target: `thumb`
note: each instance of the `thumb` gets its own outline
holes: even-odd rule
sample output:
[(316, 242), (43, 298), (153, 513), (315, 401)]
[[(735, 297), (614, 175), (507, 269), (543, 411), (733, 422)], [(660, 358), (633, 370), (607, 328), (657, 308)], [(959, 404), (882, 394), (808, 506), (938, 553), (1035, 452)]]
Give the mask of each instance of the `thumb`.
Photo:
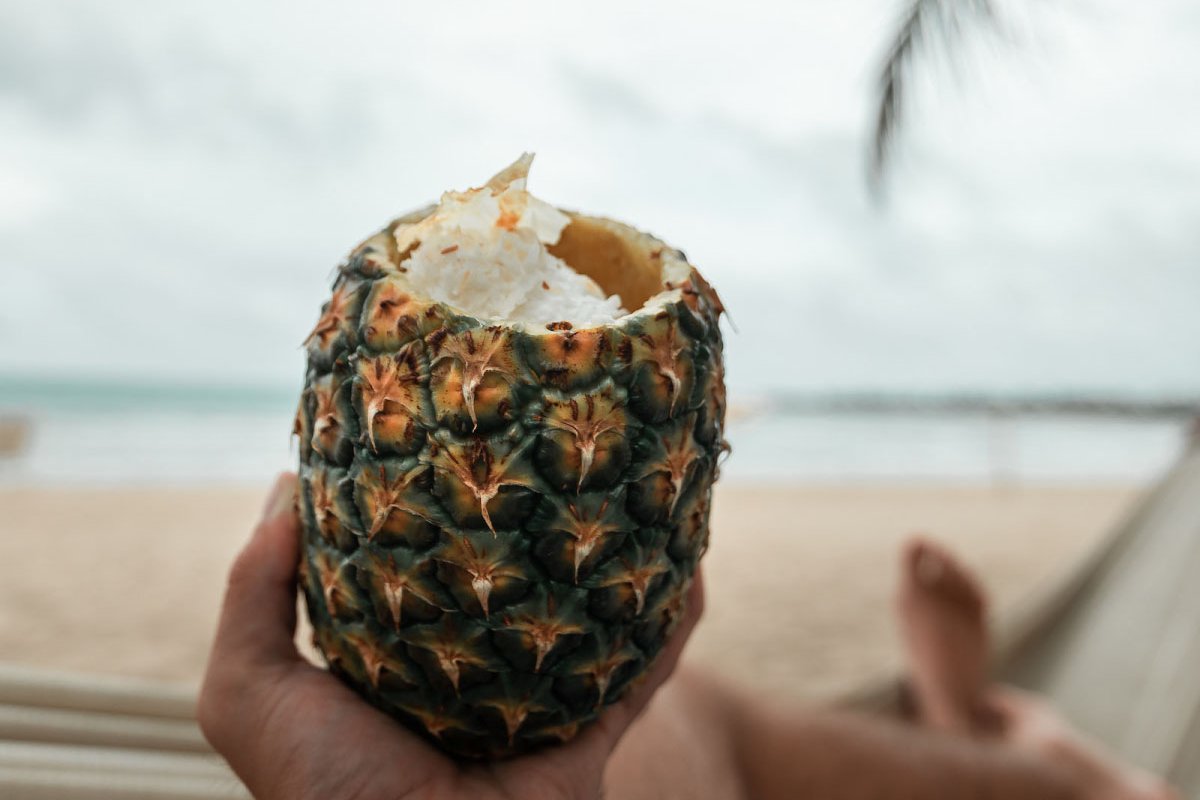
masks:
[(280, 474), (268, 497), (263, 517), (231, 568), (210, 664), (236, 668), (298, 658), (293, 640), (296, 622), (296, 576), (299, 553), (299, 523), (295, 508), (298, 481), (294, 473)]

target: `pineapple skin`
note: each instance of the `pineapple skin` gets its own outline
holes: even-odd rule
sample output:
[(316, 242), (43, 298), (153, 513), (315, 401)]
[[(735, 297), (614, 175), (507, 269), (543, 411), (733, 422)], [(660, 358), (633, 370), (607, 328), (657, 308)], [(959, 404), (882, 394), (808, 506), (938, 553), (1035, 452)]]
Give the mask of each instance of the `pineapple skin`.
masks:
[(308, 370), (297, 416), (303, 556), (299, 576), (315, 638), (332, 671), (370, 702), (454, 756), (498, 759), (572, 737), (648, 668), (679, 620), (697, 563), (707, 547), (712, 487), (723, 451), (725, 399), (718, 297), (694, 268), (680, 285), (680, 300), (607, 326), (577, 330), (556, 322), (542, 329), (490, 325), (414, 296), (395, 279), (404, 266), (394, 247), (394, 226), (419, 219), (419, 213), (402, 218), (358, 247), (338, 270), (331, 298), (307, 343)]

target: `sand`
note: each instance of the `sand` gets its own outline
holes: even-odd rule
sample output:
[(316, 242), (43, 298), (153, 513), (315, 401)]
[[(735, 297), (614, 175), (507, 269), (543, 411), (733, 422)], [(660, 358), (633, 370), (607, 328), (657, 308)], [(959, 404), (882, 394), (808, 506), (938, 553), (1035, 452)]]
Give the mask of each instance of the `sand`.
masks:
[[(934, 485), (746, 487), (731, 484), (718, 486), (711, 551), (704, 561), (708, 593), (707, 614), (685, 656), (693, 662), (806, 701), (822, 701), (849, 692), (898, 662), (889, 609), (898, 543), (910, 532), (923, 531), (950, 544), (983, 573), (1001, 616), (1084, 554), (1127, 513), (1141, 491), (1133, 486), (1037, 486), (1010, 488)], [(174, 489), (3, 489), (0, 497), (0, 661), (59, 670), (126, 675), (195, 683), (201, 678), (227, 568), (259, 512), (264, 487)]]

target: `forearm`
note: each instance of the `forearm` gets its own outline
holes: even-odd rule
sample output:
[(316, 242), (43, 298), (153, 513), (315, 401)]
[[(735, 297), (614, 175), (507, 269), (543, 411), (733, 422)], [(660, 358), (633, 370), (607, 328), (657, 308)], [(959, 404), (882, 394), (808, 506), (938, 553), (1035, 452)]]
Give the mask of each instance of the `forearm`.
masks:
[(1076, 800), (1081, 796), (1069, 773), (1048, 759), (1014, 748), (946, 736), (879, 718), (844, 712), (787, 713), (757, 708), (743, 717), (738, 756), (749, 790), (747, 795), (764, 800), (806, 798), (829, 800), (879, 800), (883, 798), (1019, 798), (1023, 800)]

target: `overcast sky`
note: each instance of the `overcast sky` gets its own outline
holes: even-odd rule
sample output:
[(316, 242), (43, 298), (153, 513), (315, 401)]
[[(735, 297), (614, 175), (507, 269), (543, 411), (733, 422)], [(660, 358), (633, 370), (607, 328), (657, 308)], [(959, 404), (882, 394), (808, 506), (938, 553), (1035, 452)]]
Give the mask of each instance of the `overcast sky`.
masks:
[(298, 345), (316, 318), (331, 269), (352, 245), (390, 218), (453, 188), (478, 184), (525, 149), (538, 151), (530, 188), (550, 201), (627, 220), (683, 248), (722, 292), (739, 332), (728, 337), (729, 377), (735, 391), (837, 389), (1200, 392), (1200, 5), (1191, 0), (1007, 2), (1005, 36), (975, 35), (956, 64), (930, 62), (918, 87), (885, 207), (873, 204), (862, 180), (874, 71), (898, 6), (883, 0), (803, 0), (726, 4), (618, 2), (266, 3), (57, 2), (6, 0), (0, 17), (0, 372), (297, 386), (303, 361)]

